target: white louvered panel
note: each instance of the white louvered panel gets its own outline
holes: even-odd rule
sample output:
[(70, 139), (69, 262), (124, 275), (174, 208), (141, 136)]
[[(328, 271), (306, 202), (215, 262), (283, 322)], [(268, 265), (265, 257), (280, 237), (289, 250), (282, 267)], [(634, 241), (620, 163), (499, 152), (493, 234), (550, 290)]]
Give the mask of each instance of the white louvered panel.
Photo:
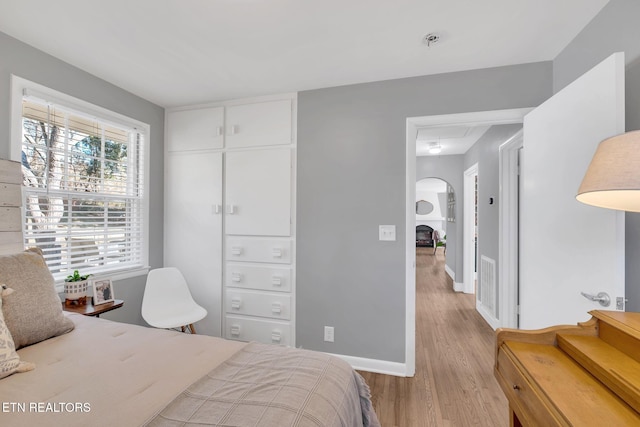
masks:
[(483, 255), (481, 258), (481, 263), (480, 267), (481, 277), (479, 291), (479, 296), (481, 303), (488, 312), (495, 317), (497, 317), (496, 306), (497, 308), (497, 297), (496, 274), (495, 260), (494, 260)]

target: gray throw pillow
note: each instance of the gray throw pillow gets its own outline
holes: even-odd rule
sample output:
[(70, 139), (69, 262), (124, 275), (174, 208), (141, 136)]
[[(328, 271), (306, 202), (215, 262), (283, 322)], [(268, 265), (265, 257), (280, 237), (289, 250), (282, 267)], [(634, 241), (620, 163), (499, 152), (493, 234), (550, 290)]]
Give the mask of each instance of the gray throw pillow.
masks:
[(31, 249), (19, 254), (0, 256), (0, 283), (4, 283), (16, 291), (4, 298), (2, 308), (5, 322), (13, 338), (16, 349), (48, 339), (71, 331), (74, 327), (73, 322), (64, 316), (60, 299), (55, 289), (54, 280), (39, 249)]

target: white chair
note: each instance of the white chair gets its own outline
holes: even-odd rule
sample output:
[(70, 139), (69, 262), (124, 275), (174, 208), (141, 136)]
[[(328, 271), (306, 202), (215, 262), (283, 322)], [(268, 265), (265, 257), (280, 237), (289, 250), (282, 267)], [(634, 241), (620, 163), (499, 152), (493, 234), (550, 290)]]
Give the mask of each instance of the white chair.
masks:
[(142, 316), (147, 323), (153, 327), (167, 329), (180, 327), (184, 333), (187, 326), (192, 334), (196, 333), (193, 324), (207, 316), (207, 311), (193, 300), (187, 284), (182, 274), (177, 268), (169, 267), (151, 270), (148, 275), (144, 292), (141, 311)]

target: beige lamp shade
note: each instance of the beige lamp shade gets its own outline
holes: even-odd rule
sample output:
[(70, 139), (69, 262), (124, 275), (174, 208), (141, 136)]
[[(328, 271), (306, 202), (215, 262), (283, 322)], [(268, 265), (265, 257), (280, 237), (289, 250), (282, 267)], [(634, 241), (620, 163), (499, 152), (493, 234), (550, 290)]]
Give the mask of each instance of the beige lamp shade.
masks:
[(594, 206), (634, 212), (640, 212), (640, 131), (633, 131), (606, 139), (600, 143), (584, 177), (576, 197), (578, 201)]

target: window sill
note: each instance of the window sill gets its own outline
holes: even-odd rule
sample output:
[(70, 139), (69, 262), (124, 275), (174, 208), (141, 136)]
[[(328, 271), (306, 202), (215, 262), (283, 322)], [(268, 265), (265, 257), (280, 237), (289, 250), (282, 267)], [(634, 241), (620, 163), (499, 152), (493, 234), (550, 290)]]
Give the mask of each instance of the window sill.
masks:
[[(128, 270), (124, 270), (101, 273), (96, 274), (95, 276), (101, 278), (106, 278), (110, 279), (115, 282), (121, 280), (147, 275), (151, 267), (147, 266)], [(55, 286), (56, 292), (60, 293), (64, 293), (64, 279), (59, 279), (55, 281)]]

